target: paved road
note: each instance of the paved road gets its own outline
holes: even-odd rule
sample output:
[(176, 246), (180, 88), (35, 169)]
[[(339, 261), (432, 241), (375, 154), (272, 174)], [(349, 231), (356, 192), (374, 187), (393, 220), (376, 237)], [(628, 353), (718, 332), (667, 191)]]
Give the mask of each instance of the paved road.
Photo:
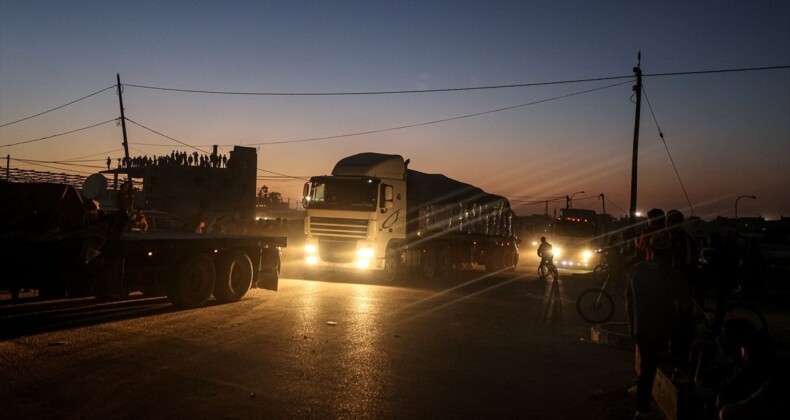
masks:
[(623, 419), (632, 413), (633, 397), (626, 392), (633, 378), (633, 354), (627, 350), (591, 343), (589, 326), (579, 319), (573, 305), (576, 294), (590, 282), (589, 277), (566, 274), (555, 284), (536, 279), (533, 266), (503, 276), (488, 276), (481, 272), (447, 281), (427, 283), (414, 278), (402, 285), (372, 285), (343, 276), (314, 281), (282, 279), (279, 292), (253, 290), (241, 302), (186, 311), (164, 309), (162, 300), (152, 300), (147, 312), (143, 303), (142, 312), (93, 325), (73, 327), (0, 341), (0, 401), (3, 418), (380, 418), (438, 418)]

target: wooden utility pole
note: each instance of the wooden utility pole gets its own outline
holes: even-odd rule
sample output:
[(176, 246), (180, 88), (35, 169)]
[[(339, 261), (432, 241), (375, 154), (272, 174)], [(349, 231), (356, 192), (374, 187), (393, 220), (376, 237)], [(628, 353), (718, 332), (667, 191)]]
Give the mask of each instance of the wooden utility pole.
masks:
[(632, 88), (636, 96), (636, 110), (634, 130), (633, 141), (632, 169), (630, 206), (629, 213), (631, 222), (633, 225), (636, 221), (637, 189), (637, 174), (639, 133), (641, 105), (642, 75), (641, 68), (641, 50), (638, 54), (638, 62), (637, 66), (633, 68), (637, 81), (636, 85)]
[(125, 156), (125, 160), (127, 163), (130, 158), (127, 137), (126, 126), (125, 121), (124, 108), (122, 98), (122, 88), (119, 73), (117, 73), (117, 90), (119, 98), (120, 111), (120, 115), (123, 137), (123, 144)]

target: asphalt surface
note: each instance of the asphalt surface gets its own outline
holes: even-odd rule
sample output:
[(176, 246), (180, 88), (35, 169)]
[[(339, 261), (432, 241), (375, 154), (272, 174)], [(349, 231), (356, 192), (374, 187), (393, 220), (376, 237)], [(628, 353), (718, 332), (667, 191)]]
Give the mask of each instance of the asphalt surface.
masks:
[[(83, 323), (55, 324), (48, 331), (35, 330), (0, 340), (0, 404), (3, 419), (51, 418), (438, 418), (623, 419), (632, 416), (635, 397), (627, 392), (634, 378), (634, 356), (631, 346), (599, 344), (592, 338), (594, 327), (581, 320), (574, 307), (577, 293), (592, 285), (590, 277), (563, 271), (557, 283), (537, 279), (532, 266), (523, 266), (515, 273), (489, 277), (481, 272), (444, 281), (427, 282), (416, 278), (399, 285), (373, 285), (344, 276), (311, 280), (282, 279), (279, 292), (253, 290), (241, 302), (186, 311), (173, 310), (161, 299), (120, 317), (95, 320), (86, 315)], [(751, 298), (767, 314), (772, 335), (776, 338), (782, 360), (786, 361), (790, 332), (783, 280), (769, 283), (774, 289)], [(620, 309), (612, 322), (625, 321)]]

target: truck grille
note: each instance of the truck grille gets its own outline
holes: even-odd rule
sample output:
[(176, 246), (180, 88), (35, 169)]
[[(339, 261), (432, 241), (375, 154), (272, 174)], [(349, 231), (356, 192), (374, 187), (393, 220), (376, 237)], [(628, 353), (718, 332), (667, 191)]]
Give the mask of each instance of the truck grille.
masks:
[(330, 217), (310, 217), (310, 231), (313, 235), (320, 236), (329, 236), (359, 239), (365, 239), (367, 236), (368, 221), (363, 219), (334, 218)]
[(353, 240), (337, 240), (321, 239), (319, 242), (319, 255), (322, 261), (337, 263), (349, 263), (353, 261), (356, 247), (356, 242)]

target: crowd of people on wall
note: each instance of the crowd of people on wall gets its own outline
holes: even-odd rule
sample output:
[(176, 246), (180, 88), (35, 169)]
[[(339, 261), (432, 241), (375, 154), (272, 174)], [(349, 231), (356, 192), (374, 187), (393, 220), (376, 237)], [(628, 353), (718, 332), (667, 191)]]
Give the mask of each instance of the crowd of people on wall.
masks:
[[(226, 168), (229, 160), (226, 155), (213, 153), (209, 154), (201, 154), (196, 151), (190, 154), (190, 153), (179, 151), (173, 151), (168, 155), (152, 156), (140, 156), (125, 158), (117, 158), (117, 168), (130, 168), (137, 167), (174, 165), (219, 168)], [(109, 171), (111, 168), (112, 160), (109, 156), (106, 163)]]
[[(774, 368), (774, 345), (767, 331), (763, 331), (751, 320), (725, 317), (730, 299), (742, 283), (738, 277), (739, 267), (747, 257), (738, 253), (735, 237), (728, 234), (711, 233), (705, 246), (709, 251), (704, 265), (699, 263), (700, 247), (683, 228), (684, 216), (679, 210), (664, 211), (656, 208), (649, 212), (646, 226), (633, 242), (634, 255), (619, 259), (629, 272), (625, 293), (629, 332), (635, 344), (638, 373), (635, 388), (637, 404), (634, 418), (647, 418), (654, 409), (653, 396), (655, 379), (659, 369), (671, 376), (683, 376), (693, 381), (700, 404), (686, 409), (699, 411), (685, 414), (690, 418), (735, 419), (767, 418), (779, 408), (778, 376)], [(703, 329), (700, 318), (705, 316), (706, 298), (713, 303), (712, 321)]]

